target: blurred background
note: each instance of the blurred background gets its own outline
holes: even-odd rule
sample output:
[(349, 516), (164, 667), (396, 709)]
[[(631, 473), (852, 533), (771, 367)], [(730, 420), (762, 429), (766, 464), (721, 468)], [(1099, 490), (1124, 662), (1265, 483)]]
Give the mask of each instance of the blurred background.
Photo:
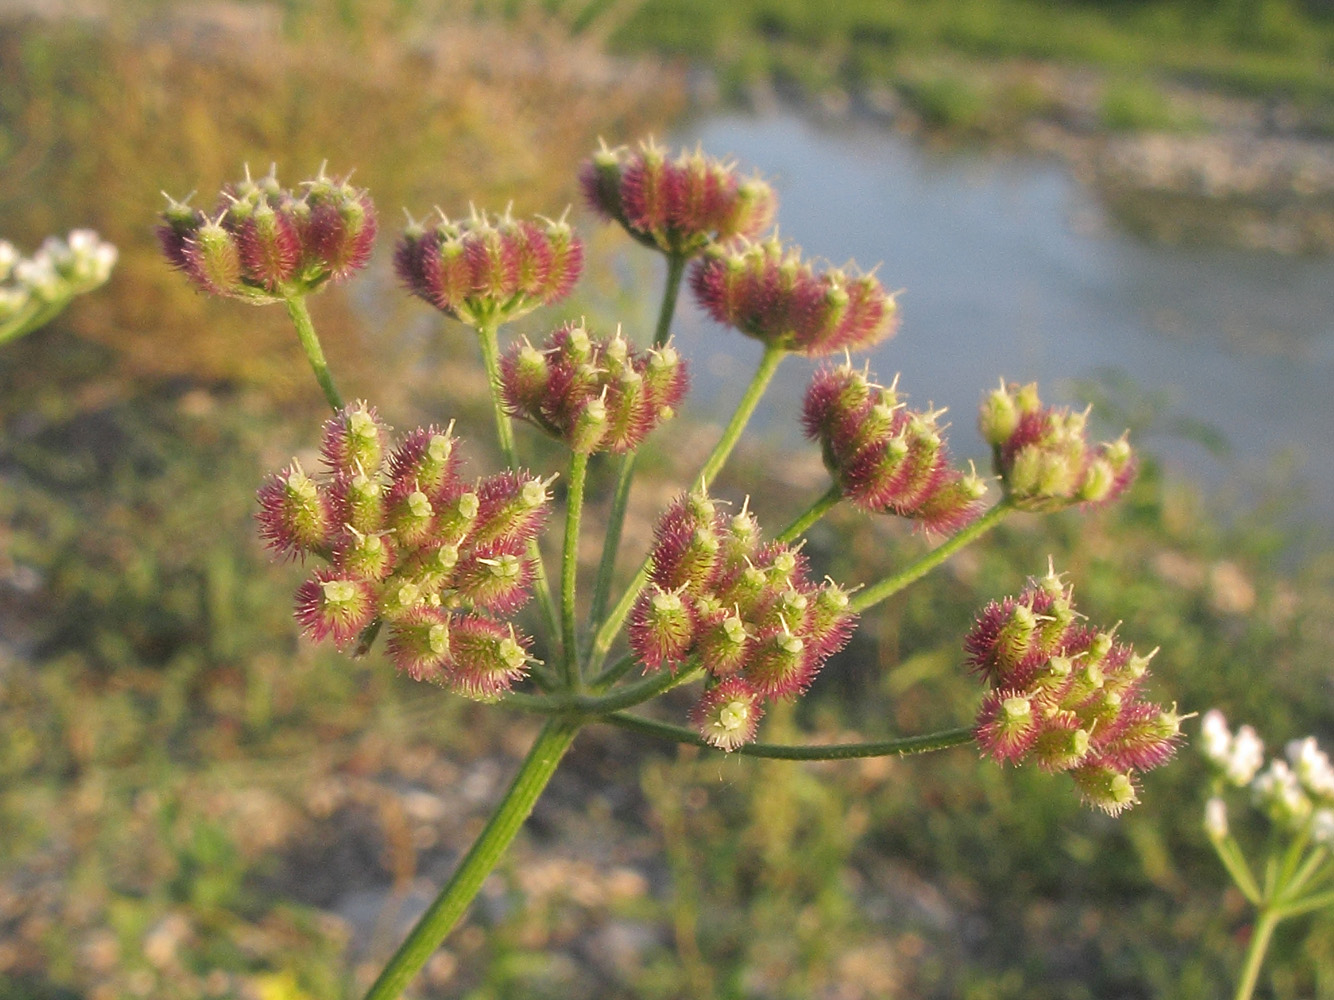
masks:
[[(327, 164), (372, 191), (383, 231), (370, 269), (311, 303), (337, 381), (400, 428), (458, 417), (477, 473), (496, 467), (472, 337), (395, 288), (388, 252), (404, 215), (478, 208), (558, 215), (571, 202), (591, 260), (573, 299), (524, 327), (538, 332), (569, 316), (647, 339), (662, 280), (660, 264), (578, 205), (576, 169), (597, 146), (657, 138), (734, 157), (778, 187), (781, 231), (818, 258), (856, 261), (902, 292), (902, 331), (870, 360), (916, 402), (950, 406), (955, 454), (984, 461), (972, 412), (996, 379), (1040, 380), (1047, 399), (1083, 406), (1106, 437), (1127, 428), (1146, 453), (1139, 484), (1115, 509), (1018, 518), (867, 619), (801, 704), (770, 713), (768, 740), (876, 738), (967, 724), (980, 697), (959, 645), (975, 611), (1054, 563), (1071, 574), (1081, 610), (1157, 656), (1154, 696), (1190, 712), (1218, 706), (1271, 739), (1333, 738), (1334, 536), (1334, 8), (1325, 0), (851, 0), (832, 5), (793, 0), (292, 0), (271, 4), (0, 0), (0, 235), (30, 253), (45, 235), (92, 226), (122, 251), (112, 281), (0, 355), (0, 995), (27, 1000), (140, 997), (309, 1000), (358, 996), (470, 843), (536, 730), (531, 717), (469, 704), (398, 677), (378, 653), (358, 662), (298, 642), (289, 609), (300, 570), (271, 564), (252, 530), (253, 492), (264, 475), (314, 447), (325, 406), (282, 312), (198, 296), (159, 259), (151, 229), (165, 193), (205, 204), (247, 164), (293, 185)], [(412, 989), (419, 998), (1212, 998), (1231, 992), (1250, 919), (1200, 831), (1204, 771), (1193, 751), (1146, 779), (1142, 805), (1115, 821), (1082, 808), (1063, 779), (994, 767), (966, 749), (915, 759), (797, 765), (703, 755), (597, 727), (585, 730), (505, 863)], [(654, 514), (699, 465), (759, 353), (754, 343), (708, 323), (684, 296), (675, 329), (697, 377), (679, 420), (648, 447), (622, 563), (639, 561)], [(817, 452), (801, 441), (793, 404), (812, 366), (791, 360), (719, 489), (735, 500), (749, 492), (771, 533), (826, 488)], [(814, 565), (847, 583), (875, 579), (928, 545), (902, 526), (837, 510), (810, 538)], [(1263, 987), (1275, 998), (1334, 997), (1334, 920), (1319, 914), (1281, 928)], [(546, 473), (557, 457), (522, 429), (520, 444)]]

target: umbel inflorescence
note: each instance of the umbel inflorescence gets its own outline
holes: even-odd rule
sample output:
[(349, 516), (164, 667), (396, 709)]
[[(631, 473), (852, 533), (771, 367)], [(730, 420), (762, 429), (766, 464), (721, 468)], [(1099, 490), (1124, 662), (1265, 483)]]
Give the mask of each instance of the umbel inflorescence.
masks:
[(15, 339), (45, 324), (53, 318), (76, 296), (93, 290), (107, 281), (118, 257), (117, 249), (89, 229), (75, 229), (66, 238), (48, 237), (30, 258), (21, 254), (12, 243), (0, 239), (0, 343)]
[[(548, 716), (514, 784), (454, 877), (369, 994), (376, 1000), (396, 996), (462, 912), (582, 726), (596, 721), (728, 751), (809, 758), (901, 754), (973, 742), (998, 761), (1071, 774), (1084, 801), (1114, 814), (1136, 801), (1138, 776), (1173, 756), (1182, 717), (1144, 697), (1149, 658), (1075, 614), (1069, 586), (1054, 571), (982, 611), (962, 656), (990, 687), (973, 725), (926, 736), (838, 746), (774, 747), (757, 741), (766, 705), (803, 695), (865, 614), (1016, 511), (1041, 513), (1108, 502), (1128, 488), (1136, 466), (1127, 440), (1088, 443), (1086, 414), (1042, 405), (1035, 386), (1004, 383), (984, 398), (978, 420), (1000, 497), (988, 507), (989, 481), (950, 458), (941, 410), (912, 408), (895, 380), (884, 386), (850, 358), (894, 335), (897, 305), (873, 272), (813, 263), (771, 231), (777, 200), (770, 186), (698, 151), (673, 156), (646, 142), (635, 149), (603, 147), (583, 168), (581, 182), (589, 207), (665, 258), (666, 280), (656, 331), (595, 335), (582, 321), (501, 345), (500, 326), (570, 294), (583, 269), (583, 245), (565, 216), (525, 218), (482, 211), (409, 224), (397, 240), (393, 266), (405, 290), (476, 334), (505, 469), (470, 481), (461, 477), (453, 425), (418, 428), (393, 446), (373, 406), (342, 403), (303, 298), (366, 264), (377, 224), (368, 194), (325, 174), (287, 191), (273, 175), (228, 186), (210, 214), (171, 200), (158, 231), (167, 259), (203, 291), (257, 303), (283, 301), (334, 415), (323, 428), (322, 468), (309, 473), (296, 463), (267, 479), (259, 491), (261, 533), (279, 555), (302, 560), (310, 573), (296, 593), (296, 617), (306, 635), (363, 654), (384, 631), (388, 656), (410, 677)], [(684, 406), (689, 368), (669, 337), (678, 291), (687, 283), (707, 315), (764, 345), (759, 365), (691, 484), (657, 519), (652, 545), (628, 580), (617, 577), (617, 556), (639, 449)], [(846, 361), (817, 368), (805, 396), (800, 419), (831, 477), (827, 491), (768, 542), (748, 504), (730, 505), (709, 492), (781, 362), (843, 353)], [(862, 513), (905, 518), (941, 543), (882, 579), (845, 587), (812, 569), (801, 538), (832, 507), (845, 502)], [(591, 463), (611, 462), (616, 486), (606, 521), (592, 527), (602, 548), (590, 600), (578, 599), (585, 492)], [(554, 438), (569, 454), (564, 470), (523, 471), (515, 420)], [(675, 687), (699, 681), (688, 730), (628, 711)], [(559, 574), (548, 575), (539, 541), (559, 474), (564, 526)], [(517, 619), (532, 595), (541, 617), (542, 642)]]

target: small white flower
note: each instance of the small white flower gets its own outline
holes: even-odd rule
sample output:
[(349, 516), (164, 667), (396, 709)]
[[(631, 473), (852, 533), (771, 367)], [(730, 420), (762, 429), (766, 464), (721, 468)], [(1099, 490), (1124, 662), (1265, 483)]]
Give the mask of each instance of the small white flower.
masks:
[(1225, 776), (1234, 784), (1240, 787), (1249, 783), (1264, 764), (1264, 746), (1254, 729), (1246, 724), (1239, 728), (1233, 740), (1224, 769)]
[(1288, 759), (1297, 777), (1308, 792), (1317, 799), (1334, 800), (1334, 770), (1326, 753), (1320, 750), (1314, 738), (1309, 736), (1303, 739), (1293, 740), (1288, 744), (1286, 750)]
[(62, 287), (62, 283), (57, 273), (52, 255), (40, 250), (33, 258), (21, 261), (14, 267), (14, 276), (19, 285), (26, 287), (29, 291), (46, 301), (52, 301), (59, 297)]
[(1226, 837), (1229, 831), (1229, 824), (1226, 803), (1220, 797), (1212, 797), (1206, 802), (1203, 826), (1206, 833), (1211, 839), (1220, 840)]
[(1290, 827), (1299, 825), (1311, 814), (1313, 806), (1296, 776), (1283, 760), (1274, 760), (1266, 770), (1254, 778), (1252, 788), (1257, 804), (1266, 810), (1274, 822)]
[(1311, 836), (1316, 843), (1327, 844), (1334, 842), (1334, 809), (1328, 808), (1323, 808), (1316, 811), (1311, 820)]
[(19, 259), (15, 247), (7, 241), (0, 240), (0, 281), (7, 280), (12, 269)]
[(1232, 738), (1224, 716), (1218, 709), (1210, 709), (1202, 718), (1201, 731), (1202, 751), (1209, 760), (1221, 768), (1225, 766), (1231, 746)]
[(0, 287), (0, 324), (17, 314), (27, 306), (30, 296), (26, 289), (18, 287)]

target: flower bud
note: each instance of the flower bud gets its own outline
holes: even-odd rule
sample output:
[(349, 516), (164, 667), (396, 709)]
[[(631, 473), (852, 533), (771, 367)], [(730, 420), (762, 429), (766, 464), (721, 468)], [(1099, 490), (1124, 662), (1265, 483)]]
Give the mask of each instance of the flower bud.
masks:
[(1038, 737), (1032, 702), (1020, 693), (1002, 689), (989, 695), (978, 714), (975, 736), (983, 751), (1002, 763), (1016, 763), (1028, 753)]
[(1208, 837), (1215, 842), (1225, 839), (1229, 834), (1229, 822), (1226, 804), (1222, 798), (1215, 796), (1208, 799), (1206, 803), (1203, 827)]
[(537, 535), (545, 524), (550, 498), (546, 483), (523, 472), (509, 470), (481, 481), (477, 490), (478, 508), (473, 537), (478, 543), (506, 540), (527, 540)]
[(737, 613), (720, 610), (712, 615), (699, 615), (700, 625), (699, 651), (701, 663), (710, 674), (716, 677), (722, 677), (737, 672), (744, 664), (747, 653), (748, 635), (745, 624)]
[(692, 723), (703, 739), (712, 746), (729, 752), (754, 741), (759, 721), (763, 713), (760, 695), (740, 677), (731, 676), (725, 678), (704, 692), (692, 710), (690, 717)]
[(630, 646), (648, 670), (657, 670), (664, 666), (674, 666), (685, 658), (694, 643), (695, 621), (692, 612), (679, 592), (668, 591), (651, 584), (638, 599), (631, 613), (628, 634)]
[(751, 654), (744, 669), (744, 677), (761, 695), (768, 698), (791, 697), (803, 692), (814, 678), (815, 671), (811, 656), (803, 639), (784, 626), (756, 637)]
[(330, 637), (337, 646), (344, 647), (354, 641), (371, 622), (376, 612), (374, 593), (369, 582), (332, 569), (321, 569), (297, 589), (295, 604), (295, 616), (305, 633), (317, 642)]
[(387, 654), (397, 667), (415, 680), (447, 685), (451, 665), (450, 650), (450, 631), (451, 617), (448, 612), (436, 607), (418, 606), (388, 626)]
[(329, 499), (295, 462), (281, 473), (267, 477), (258, 492), (259, 510), (256, 515), (261, 535), (275, 554), (293, 556), (326, 547), (333, 527)]
[(1119, 772), (1102, 764), (1085, 764), (1070, 771), (1083, 802), (1100, 809), (1112, 816), (1116, 816), (1139, 800), (1132, 776), (1128, 773)]
[(485, 701), (497, 698), (510, 690), (526, 673), (528, 660), (527, 639), (517, 634), (513, 628), (487, 618), (471, 615), (454, 618), (450, 633), (450, 645), (453, 668), (447, 680), (451, 689), (468, 698)]
[(438, 496), (449, 489), (457, 480), (458, 456), (451, 428), (443, 430), (434, 425), (417, 429), (409, 433), (389, 458), (389, 473), (394, 482), (411, 481), (420, 489), (432, 496)]
[(453, 586), (458, 597), (475, 607), (504, 615), (512, 613), (527, 602), (532, 581), (532, 568), (525, 556), (523, 542), (509, 541), (476, 547), (460, 559), (453, 577)]

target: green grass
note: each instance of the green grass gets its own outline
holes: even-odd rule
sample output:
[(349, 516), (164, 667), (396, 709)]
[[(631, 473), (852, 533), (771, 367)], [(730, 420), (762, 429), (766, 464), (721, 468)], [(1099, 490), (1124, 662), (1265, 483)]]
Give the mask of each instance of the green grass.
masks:
[(1334, 54), (1334, 20), (1307, 10), (1293, 0), (1217, 3), (1168, 0), (1140, 3), (1059, 3), (1048, 0), (967, 0), (932, 5), (901, 0), (856, 0), (820, 6), (796, 0), (756, 0), (727, 4), (695, 0), (645, 0), (612, 37), (627, 49), (676, 53), (727, 70), (757, 63), (772, 72), (806, 61), (826, 84), (855, 84), (871, 80), (894, 82), (905, 59), (948, 54), (985, 59), (1035, 59), (1092, 65), (1119, 72), (1167, 73), (1249, 93), (1282, 93), (1315, 99), (1328, 98), (1334, 88), (1327, 69)]

